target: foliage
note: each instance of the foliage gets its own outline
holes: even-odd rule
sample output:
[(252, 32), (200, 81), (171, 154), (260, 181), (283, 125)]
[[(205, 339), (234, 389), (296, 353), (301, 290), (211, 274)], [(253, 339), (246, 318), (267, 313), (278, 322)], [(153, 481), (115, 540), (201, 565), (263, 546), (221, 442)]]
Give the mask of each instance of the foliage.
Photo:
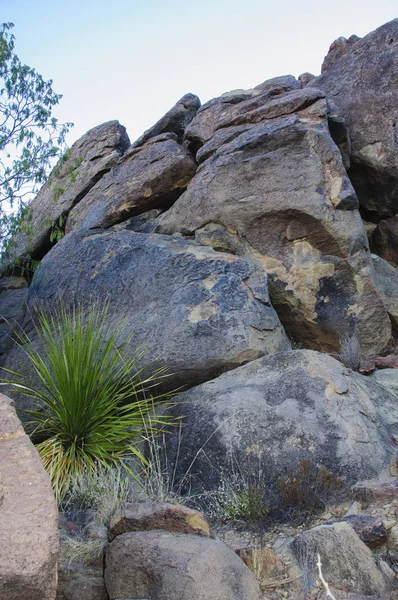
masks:
[(32, 68), (23, 64), (14, 52), (15, 37), (11, 32), (13, 23), (3, 23), (0, 27), (0, 232), (3, 237), (9, 232), (10, 225), (9, 206), (14, 207), (14, 217), (18, 217), (31, 197), (46, 180), (54, 158), (62, 154), (66, 134), (72, 125), (71, 123), (60, 124), (52, 114), (52, 110), (63, 97), (52, 90), (52, 80), (46, 81)]
[(333, 473), (328, 470), (324, 465), (317, 466), (306, 460), (302, 460), (295, 469), (293, 469), (284, 476), (280, 476), (276, 481), (276, 487), (283, 504), (282, 510), (286, 510), (304, 515), (312, 515), (318, 510), (324, 508), (327, 501), (331, 500), (332, 496), (342, 489), (342, 480)]
[(11, 384), (15, 390), (33, 400), (34, 408), (26, 411), (31, 418), (28, 429), (50, 476), (58, 500), (62, 500), (68, 488), (71, 478), (84, 471), (92, 474), (99, 464), (105, 467), (119, 464), (126, 455), (134, 456), (146, 465), (146, 461), (134, 442), (149, 429), (153, 431), (171, 421), (167, 416), (149, 416), (157, 403), (169, 401), (170, 395), (152, 396), (154, 388), (164, 374), (164, 370), (160, 370), (145, 378), (137, 366), (137, 361), (143, 357), (143, 350), (131, 351), (132, 335), (120, 344), (124, 327), (123, 323), (111, 323), (107, 316), (107, 309), (93, 308), (84, 313), (80, 306), (69, 310), (60, 306), (51, 313), (37, 309), (35, 321), (35, 332), (39, 341), (39, 347), (33, 345), (28, 335), (23, 332), (17, 334), (17, 343), (27, 356), (29, 367), (20, 373), (7, 370), (9, 377), (2, 384)]
[(252, 521), (259, 521), (263, 520), (268, 516), (269, 508), (266, 503), (260, 488), (253, 484), (248, 484), (246, 488), (238, 491), (232, 494), (224, 506), (225, 513), (230, 517), (236, 519), (240, 519)]

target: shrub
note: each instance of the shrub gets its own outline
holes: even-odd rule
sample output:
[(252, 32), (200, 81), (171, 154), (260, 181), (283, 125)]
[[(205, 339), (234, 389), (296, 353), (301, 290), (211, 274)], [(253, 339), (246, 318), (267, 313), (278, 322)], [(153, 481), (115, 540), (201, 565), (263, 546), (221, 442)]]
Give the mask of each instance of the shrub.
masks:
[(84, 471), (92, 474), (98, 465), (106, 467), (120, 464), (125, 456), (134, 456), (145, 465), (146, 461), (135, 443), (148, 428), (156, 431), (171, 420), (165, 416), (149, 416), (157, 403), (169, 401), (170, 395), (153, 396), (154, 387), (165, 374), (162, 368), (146, 378), (137, 366), (137, 361), (143, 357), (143, 350), (131, 350), (132, 335), (119, 345), (124, 327), (122, 321), (117, 324), (109, 322), (107, 308), (93, 308), (85, 312), (79, 307), (68, 309), (60, 306), (51, 313), (39, 308), (34, 318), (35, 329), (39, 342), (39, 348), (35, 347), (26, 333), (17, 333), (17, 343), (28, 359), (29, 368), (20, 373), (7, 370), (9, 376), (2, 384), (11, 384), (15, 390), (33, 400), (34, 408), (26, 411), (29, 415), (28, 430), (50, 475), (58, 502), (63, 499), (68, 488), (71, 478)]
[(282, 510), (288, 510), (303, 515), (311, 515), (320, 509), (325, 507), (326, 501), (330, 501), (333, 495), (342, 489), (342, 480), (333, 473), (328, 470), (324, 465), (317, 466), (306, 460), (302, 460), (298, 465), (296, 469), (292, 470), (285, 476), (278, 477), (276, 481), (276, 488), (283, 505)]

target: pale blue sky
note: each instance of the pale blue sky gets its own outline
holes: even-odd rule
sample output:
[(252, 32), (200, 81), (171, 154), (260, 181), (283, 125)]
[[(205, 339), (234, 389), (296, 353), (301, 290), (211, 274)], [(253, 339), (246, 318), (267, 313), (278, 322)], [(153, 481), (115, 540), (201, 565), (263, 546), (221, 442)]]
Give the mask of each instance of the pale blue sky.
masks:
[(0, 0), (0, 19), (15, 22), (16, 51), (22, 61), (37, 69), (46, 79), (53, 78), (55, 91), (65, 95), (56, 114), (61, 120), (76, 123), (67, 140), (70, 144), (90, 128), (110, 119), (117, 119), (126, 127), (132, 141), (159, 118), (186, 92), (196, 93), (203, 102), (228, 90), (251, 87), (270, 77), (291, 73), (297, 76), (304, 71), (319, 73), (323, 58), (332, 40), (342, 35), (347, 37), (353, 33), (362, 36), (384, 23), (398, 16), (398, 0), (299, 0), (245, 0), (201, 0), (196, 2), (173, 0)]

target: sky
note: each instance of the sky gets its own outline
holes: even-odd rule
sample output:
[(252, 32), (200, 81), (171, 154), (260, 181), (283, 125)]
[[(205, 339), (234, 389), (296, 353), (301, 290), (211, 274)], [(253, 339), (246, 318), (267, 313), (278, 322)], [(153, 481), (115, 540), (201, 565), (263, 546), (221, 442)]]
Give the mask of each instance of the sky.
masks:
[(229, 90), (240, 88), (251, 88), (269, 78), (286, 74), (298, 75), (306, 71), (319, 74), (324, 56), (333, 40), (340, 36), (348, 37), (353, 33), (362, 36), (398, 15), (398, 0), (299, 0), (202, 0), (194, 2), (183, 0), (0, 0), (0, 22), (14, 22), (15, 52), (23, 62), (36, 69), (44, 78), (53, 80), (53, 89), (64, 96), (54, 114), (61, 122), (72, 121), (75, 125), (66, 139), (70, 145), (90, 128), (115, 118), (125, 126), (132, 142), (158, 120), (180, 97), (189, 92), (197, 94), (203, 103)]

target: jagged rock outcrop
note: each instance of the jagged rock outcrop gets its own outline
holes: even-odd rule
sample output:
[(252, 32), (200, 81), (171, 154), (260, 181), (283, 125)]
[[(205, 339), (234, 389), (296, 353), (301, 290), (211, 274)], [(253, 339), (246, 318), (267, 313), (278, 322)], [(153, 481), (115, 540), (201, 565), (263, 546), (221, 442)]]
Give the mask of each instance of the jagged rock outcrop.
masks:
[(183, 138), (185, 130), (196, 114), (201, 104), (199, 98), (195, 95), (190, 93), (184, 95), (156, 124), (149, 129), (132, 144), (132, 148), (138, 147), (143, 145), (151, 139), (161, 134), (168, 133), (175, 133), (180, 143)]
[[(141, 361), (150, 372), (160, 366), (167, 366), (170, 374), (163, 382), (170, 388), (202, 382), (238, 365), (266, 354), (289, 348), (290, 344), (268, 297), (267, 276), (262, 269), (249, 261), (227, 254), (223, 254), (184, 239), (167, 236), (142, 234), (124, 230), (115, 230), (69, 233), (46, 255), (29, 290), (29, 307), (39, 302), (48, 306), (60, 299), (67, 307), (77, 303), (82, 307), (90, 307), (94, 302), (109, 303), (109, 320), (116, 322), (126, 319), (126, 336), (134, 331), (134, 344), (147, 350)], [(6, 365), (13, 369), (25, 357), (20, 348), (14, 348)], [(23, 326), (36, 339), (29, 315)]]
[(22, 231), (17, 236), (10, 251), (10, 262), (23, 258), (27, 253), (32, 257), (40, 260), (50, 248), (53, 242), (51, 234), (58, 231), (62, 232), (66, 217), (72, 207), (76, 205), (101, 178), (108, 171), (115, 165), (130, 143), (126, 130), (118, 121), (112, 121), (102, 124), (90, 130), (78, 140), (58, 163), (47, 182), (40, 191), (29, 207), (28, 215), (22, 225)]
[(173, 533), (162, 531), (146, 531), (120, 534), (109, 546), (106, 555), (105, 581), (110, 600), (117, 600), (123, 598), (153, 598), (155, 593), (157, 600), (254, 600), (260, 600), (260, 589), (256, 578), (240, 558), (222, 542), (206, 537), (189, 534)]
[[(167, 444), (168, 464), (181, 482), (189, 468), (188, 487), (213, 489), (218, 487), (221, 476), (232, 477), (237, 464), (246, 476), (253, 475), (261, 468), (262, 477), (270, 489), (278, 476), (296, 470), (299, 464), (307, 461), (313, 465), (323, 465), (331, 472), (342, 477), (345, 485), (380, 474), (395, 461), (395, 451), (389, 436), (398, 434), (398, 412), (397, 395), (376, 384), (370, 379), (352, 372), (330, 356), (307, 350), (296, 350), (259, 359), (179, 395), (176, 412), (183, 415), (184, 426)], [(179, 446), (185, 451), (176, 459)]]
[(0, 393), (0, 600), (55, 600), (57, 583), (57, 564), (59, 551), (58, 516), (55, 500), (48, 475), (44, 470), (40, 457), (22, 427), (9, 398)]
[(0, 278), (0, 365), (2, 367), (13, 344), (13, 327), (16, 327), (23, 322), (26, 308), (26, 303), (28, 295), (27, 283), (24, 277), (14, 277)]
[(321, 75), (310, 82), (309, 87), (320, 89), (338, 106), (349, 128), (352, 146), (350, 177), (356, 190), (361, 206), (368, 217), (375, 218), (394, 216), (398, 211), (398, 104), (397, 100), (398, 44), (398, 19), (395, 19), (360, 39), (353, 35), (349, 40), (339, 39), (332, 44), (330, 54), (326, 57)]
[(140, 213), (153, 209), (170, 207), (186, 188), (196, 171), (196, 165), (191, 155), (178, 141), (175, 133), (165, 133), (152, 138), (145, 144), (137, 148), (133, 147), (120, 159), (119, 164), (103, 177), (71, 212), (67, 220), (66, 231), (99, 227), (106, 228)]
[(249, 257), (262, 265), (269, 274), (271, 299), (287, 331), (298, 341), (308, 347), (326, 352), (339, 352), (346, 337), (358, 336), (363, 357), (383, 352), (388, 347), (391, 333), (388, 317), (376, 289), (366, 234), (358, 210), (357, 198), (345, 171), (340, 153), (329, 132), (327, 115), (330, 111), (321, 91), (309, 88), (288, 90), (278, 82), (244, 94), (240, 92), (213, 100), (202, 107), (186, 130), (186, 138), (193, 147), (202, 144), (197, 154), (198, 171), (185, 192), (169, 210), (158, 218), (158, 232), (192, 234), (201, 243)]

